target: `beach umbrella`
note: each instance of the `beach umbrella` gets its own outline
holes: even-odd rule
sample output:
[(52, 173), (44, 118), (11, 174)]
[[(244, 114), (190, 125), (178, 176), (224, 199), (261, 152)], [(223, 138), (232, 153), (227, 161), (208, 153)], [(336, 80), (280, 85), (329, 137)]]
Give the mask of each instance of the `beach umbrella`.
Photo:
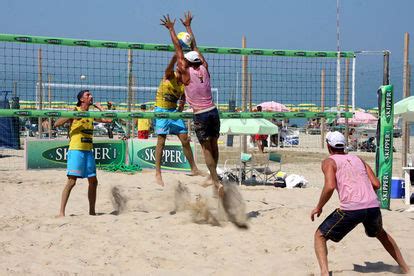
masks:
[(289, 112), (290, 110), (284, 105), (280, 103), (272, 101), (268, 102), (264, 102), (260, 104), (256, 105), (259, 106), (261, 106), (263, 111), (281, 112)]
[[(348, 123), (352, 125), (369, 124), (373, 124), (377, 122), (379, 120), (375, 116), (369, 113), (358, 111), (356, 111), (353, 116), (353, 117), (348, 120)], [(345, 122), (345, 118), (341, 118), (337, 120), (339, 124), (344, 124)]]
[(413, 122), (414, 120), (414, 96), (410, 96), (410, 97), (405, 98), (398, 102), (394, 105), (394, 115), (400, 116), (401, 117), (408, 122)]
[(220, 127), (220, 133), (224, 134), (247, 135), (252, 135), (256, 134), (265, 135), (272, 135), (278, 133), (278, 127), (271, 122), (265, 119), (260, 118), (250, 119), (238, 119), (221, 119), (220, 122), (221, 126)]

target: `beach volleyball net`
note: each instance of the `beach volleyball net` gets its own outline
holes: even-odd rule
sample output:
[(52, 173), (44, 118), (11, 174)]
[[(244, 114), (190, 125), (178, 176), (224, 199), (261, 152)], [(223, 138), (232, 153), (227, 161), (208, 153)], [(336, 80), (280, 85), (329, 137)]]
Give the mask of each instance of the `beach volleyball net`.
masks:
[[(14, 146), (9, 145), (5, 142), (0, 147), (0, 151), (11, 148), (18, 149), (22, 147), (21, 138), (31, 137), (45, 139), (67, 137), (67, 131), (51, 127), (57, 117), (78, 117), (85, 116), (97, 118), (108, 117), (119, 119), (117, 124), (114, 128), (115, 134), (133, 136), (136, 132), (136, 118), (175, 118), (192, 119), (192, 112), (158, 114), (153, 111), (156, 91), (174, 51), (173, 45), (44, 37), (23, 35), (0, 34), (0, 90), (5, 96), (1, 99), (4, 103), (0, 108), (0, 118), (5, 134)], [(286, 145), (296, 148), (308, 149), (321, 147), (321, 127), (325, 122), (334, 123), (338, 117), (352, 117), (351, 111), (355, 110), (355, 52), (346, 52), (237, 48), (207, 47), (198, 47), (208, 61), (211, 78), (213, 98), (221, 113), (221, 118), (265, 118), (271, 120), (281, 128), (285, 126), (294, 129), (293, 136), (285, 140)], [(111, 112), (98, 112), (93, 109), (85, 115), (71, 111), (75, 105), (77, 92), (84, 89), (91, 90), (95, 101)], [(95, 136), (106, 136), (107, 132), (104, 127), (97, 125)], [(258, 105), (262, 105), (265, 112), (255, 113)], [(147, 113), (140, 112), (141, 105), (146, 105)], [(301, 135), (314, 135), (307, 138)]]

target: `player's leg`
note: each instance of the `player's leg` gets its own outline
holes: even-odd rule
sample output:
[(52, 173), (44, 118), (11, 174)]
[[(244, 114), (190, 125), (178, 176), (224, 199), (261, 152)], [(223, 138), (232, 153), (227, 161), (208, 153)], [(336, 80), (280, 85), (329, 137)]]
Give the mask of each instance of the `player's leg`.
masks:
[(157, 137), (157, 143), (155, 153), (155, 171), (156, 171), (155, 175), (156, 183), (162, 186), (164, 186), (164, 184), (161, 173), (161, 165), (162, 155), (165, 145), (166, 135), (164, 134), (158, 134)]

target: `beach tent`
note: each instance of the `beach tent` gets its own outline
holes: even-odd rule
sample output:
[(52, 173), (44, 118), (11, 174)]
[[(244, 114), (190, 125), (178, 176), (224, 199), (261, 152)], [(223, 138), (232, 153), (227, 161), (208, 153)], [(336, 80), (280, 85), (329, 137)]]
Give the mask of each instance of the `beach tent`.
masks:
[(221, 126), (220, 127), (220, 133), (224, 134), (245, 135), (255, 135), (253, 134), (269, 135), (278, 134), (278, 127), (271, 122), (265, 119), (259, 118), (255, 119), (221, 119), (220, 122)]
[(264, 102), (257, 105), (262, 107), (262, 111), (280, 112), (289, 112), (290, 110), (284, 105), (280, 103), (272, 101), (268, 101), (270, 102)]
[[(252, 135), (256, 134), (265, 135), (272, 135), (278, 133), (278, 127), (271, 122), (265, 119), (260, 118), (252, 119), (239, 119), (236, 118), (232, 119), (220, 119), (220, 133), (224, 134), (243, 135)], [(240, 166), (241, 170), (239, 170), (239, 186), (241, 183), (241, 177), (245, 170), (245, 163), (242, 163), (242, 160), (240, 158)], [(243, 156), (242, 151), (241, 144), (242, 146), (241, 136), (240, 137), (240, 155)]]
[(394, 104), (394, 115), (398, 116), (402, 118), (406, 121), (409, 122), (413, 122), (414, 120), (414, 96), (410, 96), (410, 97), (405, 98), (398, 102)]
[[(377, 123), (378, 119), (378, 118), (373, 115), (369, 113), (364, 112), (356, 111), (353, 116), (353, 117), (348, 120), (348, 123), (351, 125), (371, 124), (373, 124)], [(345, 122), (345, 118), (339, 118), (338, 120), (338, 124), (344, 124)]]

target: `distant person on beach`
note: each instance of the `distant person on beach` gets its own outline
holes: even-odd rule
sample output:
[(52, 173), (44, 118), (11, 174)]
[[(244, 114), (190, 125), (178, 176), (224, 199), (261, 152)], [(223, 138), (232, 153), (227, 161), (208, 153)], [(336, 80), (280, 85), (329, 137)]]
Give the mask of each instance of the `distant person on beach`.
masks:
[(376, 237), (388, 252), (397, 262), (404, 273), (408, 273), (410, 269), (405, 262), (395, 241), (383, 228), (379, 202), (375, 191), (381, 187), (379, 181), (375, 176), (370, 166), (358, 157), (344, 152), (346, 145), (345, 136), (339, 132), (327, 132), (326, 138), (327, 146), (330, 156), (322, 161), (322, 168), (325, 178), (324, 186), (320, 196), (319, 202), (311, 212), (311, 220), (314, 221), (314, 216), (319, 217), (322, 212), (322, 209), (331, 197), (335, 189), (337, 190), (340, 202), (340, 207), (333, 211), (322, 223), (315, 232), (314, 239), (315, 252), (321, 271), (321, 275), (329, 275), (327, 255), (328, 255), (327, 244), (327, 240), (331, 240), (334, 242), (339, 242), (360, 223), (364, 225), (366, 233), (368, 237)]
[[(107, 123), (105, 124), (105, 128), (106, 128), (108, 133), (108, 137), (109, 139), (113, 139), (113, 131), (115, 127), (115, 121), (111, 121), (113, 122)], [(116, 109), (114, 104), (110, 101), (107, 101), (107, 110), (114, 110)]]
[[(264, 153), (264, 148), (268, 146), (267, 139), (268, 139), (268, 135), (256, 134), (254, 139), (256, 142), (260, 153)], [(262, 112), (262, 108), (261, 106), (257, 106), (257, 112)]]
[[(148, 139), (151, 126), (151, 120), (149, 119), (138, 119), (137, 121), (138, 135), (138, 139)], [(141, 113), (142, 112), (146, 112), (147, 108), (145, 104), (142, 104), (140, 108)]]
[(194, 126), (197, 137), (201, 145), (206, 164), (210, 172), (211, 182), (220, 197), (224, 197), (224, 187), (219, 181), (216, 169), (219, 157), (218, 143), (220, 124), (219, 113), (213, 101), (210, 82), (210, 74), (208, 68), (208, 64), (203, 56), (198, 50), (195, 37), (191, 27), (191, 22), (193, 18), (190, 12), (187, 12), (184, 19), (180, 19), (186, 30), (192, 38), (191, 50), (184, 55), (174, 28), (175, 20), (171, 21), (168, 15), (164, 16), (161, 22), (169, 31), (175, 48), (175, 52), (177, 56), (177, 78), (184, 84), (186, 100), (192, 108), (194, 113)]
[[(70, 128), (69, 135), (70, 139), (69, 146), (69, 150), (67, 156), (67, 183), (62, 193), (59, 216), (65, 216), (65, 210), (72, 188), (75, 186), (77, 178), (88, 178), (89, 188), (88, 187), (89, 210), (89, 215), (95, 215), (96, 189), (97, 189), (98, 181), (96, 175), (96, 167), (95, 160), (92, 149), (93, 149), (93, 118), (60, 118), (55, 122), (54, 126), (57, 127), (61, 126), (68, 122), (70, 123)], [(95, 107), (100, 111), (105, 110), (98, 103), (94, 104), (93, 101), (93, 97), (89, 90), (83, 90), (78, 93), (77, 98), (78, 101), (74, 111), (88, 111), (91, 105)], [(98, 121), (105, 123), (110, 123), (112, 119), (99, 119)]]
[[(181, 142), (184, 154), (190, 164), (191, 170), (191, 175), (201, 175), (194, 160), (193, 152), (190, 145), (190, 141), (185, 123), (182, 119), (156, 119), (155, 126), (155, 132), (157, 135), (157, 142), (155, 154), (155, 164), (156, 172), (155, 176), (157, 184), (164, 186), (164, 184), (161, 173), (161, 165), (163, 152), (167, 135), (172, 134), (177, 135)], [(185, 103), (184, 84), (177, 78), (177, 74), (174, 70), (175, 63), (177, 62), (177, 56), (174, 54), (169, 63), (164, 73), (164, 75), (157, 90), (154, 112), (182, 112)]]

